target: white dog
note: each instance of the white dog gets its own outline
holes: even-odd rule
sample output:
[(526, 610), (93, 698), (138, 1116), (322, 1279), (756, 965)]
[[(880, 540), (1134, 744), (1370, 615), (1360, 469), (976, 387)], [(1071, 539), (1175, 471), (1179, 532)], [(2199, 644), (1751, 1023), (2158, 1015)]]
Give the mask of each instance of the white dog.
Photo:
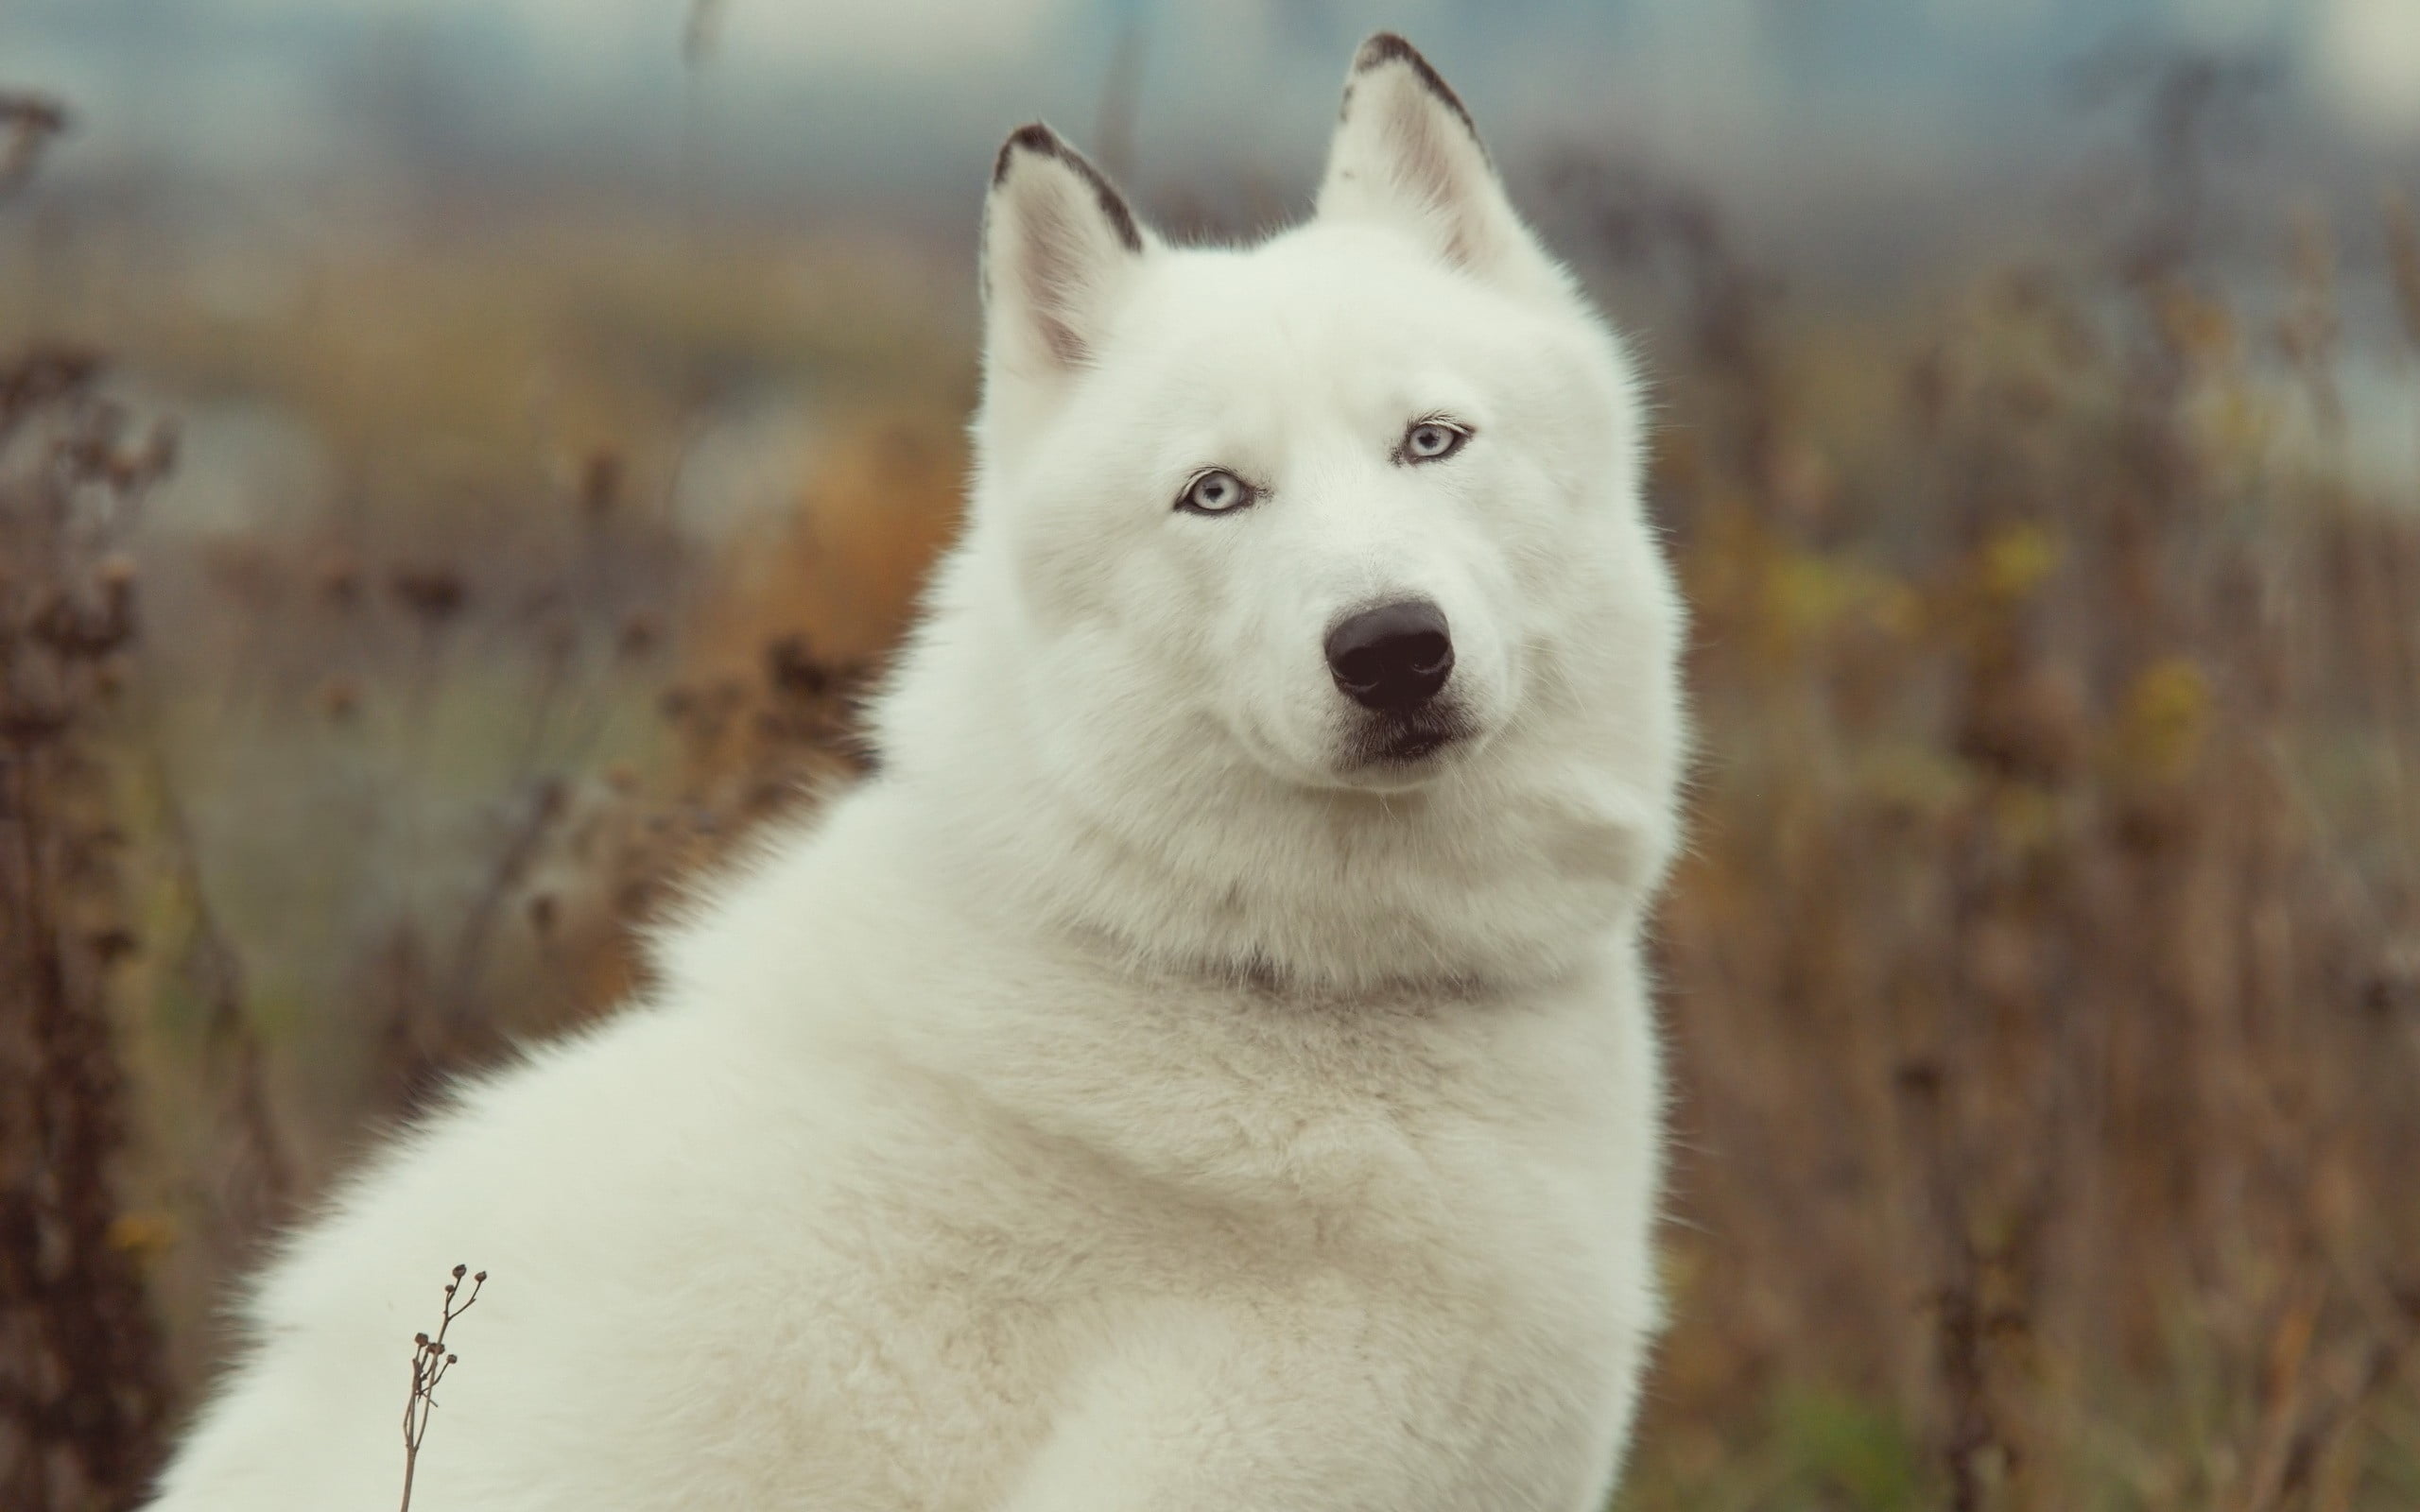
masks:
[(1019, 129), (1000, 153), (986, 215), (987, 362), (970, 517), (873, 719), (884, 765), (668, 935), (648, 1003), (466, 1089), (298, 1237), (251, 1298), (249, 1349), (164, 1478), (167, 1512), (337, 1512), (395, 1503), (410, 1342), (455, 1262), (491, 1272), (418, 1466), (415, 1512), (1132, 1512), (1600, 1508), (1615, 1482), (1658, 1310), (1652, 1254), (1662, 1091), (1637, 936), (1676, 840), (1681, 608), (1640, 504), (1641, 406), (1620, 348), (1514, 215), (1460, 102), (1409, 44), (1381, 34), (1357, 58), (1314, 218), (1253, 249), (1170, 248), (1046, 128)]

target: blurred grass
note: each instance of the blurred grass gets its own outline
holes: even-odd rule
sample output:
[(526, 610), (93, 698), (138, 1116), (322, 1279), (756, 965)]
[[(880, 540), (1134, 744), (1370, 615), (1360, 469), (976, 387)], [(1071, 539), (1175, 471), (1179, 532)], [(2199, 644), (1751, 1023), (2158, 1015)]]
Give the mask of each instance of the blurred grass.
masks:
[(1693, 676), (1708, 737), (1696, 843), (1662, 920), (1665, 967), (1683, 1074), (1677, 1314), (1632, 1506), (2377, 1507), (2406, 1505), (2419, 1454), (2410, 1363), (2420, 1329), (2419, 1214), (2404, 1166), (2420, 1143), (2420, 490), (2369, 497), (2348, 480), (2328, 383), (2335, 352), (2291, 341), (2331, 295), (2312, 266), (2295, 268), (2269, 322), (2233, 307), (2191, 248), (2152, 266), (2092, 256), (1990, 274), (1930, 311), (1890, 313), (1909, 336), (1896, 358), (1795, 323), (1717, 273), (1684, 284), (1682, 327), (1722, 334), (1692, 351), (1657, 481), (1700, 626)]
[[(1672, 1311), (1625, 1508), (1774, 1511), (1916, 1507), (2380, 1512), (2420, 1503), (2420, 1213), (2409, 1170), (2420, 1143), (2420, 477), (2385, 497), (2342, 464), (2332, 265), (2313, 240), (2249, 297), (2183, 246), (2149, 261), (2094, 247), (1875, 309), (1792, 308), (1685, 192), (1583, 159), (1554, 177), (1558, 236), (1651, 352), (1664, 408), (1652, 488), (1699, 622), (1690, 672), (1705, 735), (1694, 837), (1656, 936), (1679, 1079)], [(912, 248), (624, 217), (436, 206), (386, 233), (311, 237), (249, 275), (223, 251), (169, 252), (143, 220), (71, 216), (0, 252), (0, 323), (108, 344), (143, 391), (194, 411), (193, 456), (138, 544), (147, 633), (108, 734), (132, 955), (111, 970), (140, 1130), (116, 1237), (148, 1274), (182, 1400), (222, 1352), (207, 1309), (259, 1239), (446, 1070), (605, 1010), (634, 982), (633, 929), (800, 783), (851, 770), (846, 698), (902, 630), (916, 580), (954, 524), (972, 369), (963, 269)]]

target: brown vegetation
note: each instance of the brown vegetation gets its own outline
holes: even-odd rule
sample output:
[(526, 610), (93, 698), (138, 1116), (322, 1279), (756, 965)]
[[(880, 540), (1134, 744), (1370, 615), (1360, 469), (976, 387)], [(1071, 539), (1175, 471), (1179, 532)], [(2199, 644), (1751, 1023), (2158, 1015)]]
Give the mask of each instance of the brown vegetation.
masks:
[(1687, 195), (1579, 164), (1565, 170), (1619, 267), (1678, 249), (1674, 318), (1689, 358), (1656, 472), (1699, 629), (1692, 675), (1706, 739), (1694, 847), (1662, 919), (1662, 953), (1681, 1073), (1679, 1228), (1668, 1250), (1679, 1301), (1636, 1505), (2385, 1509), (2420, 1497), (2420, 1211), (2406, 1171), (2420, 1140), (2420, 497), (2366, 498), (2343, 475), (2329, 253), (2306, 224), (2281, 313), (2263, 329), (2224, 305), (2187, 244), (2126, 228), (2112, 264), (2027, 268), (1986, 279), (1898, 358), (1852, 348), (1858, 372), (1803, 335), (1727, 251), (1712, 212)]
[[(123, 1502), (147, 1474), (166, 1398), (157, 1329), (112, 1177), (126, 1137), (125, 1084), (109, 1011), (110, 971), (133, 945), (114, 883), (117, 818), (95, 744), (123, 679), (123, 654), (134, 633), (132, 568), (112, 550), (147, 491), (169, 469), (173, 446), (165, 430), (141, 431), (96, 389), (97, 361), (72, 347), (40, 347), (0, 357), (0, 1504), (28, 1512)], [(0, 122), (11, 134), (0, 156), (0, 198), (13, 188), (65, 114), (47, 101), (0, 96)]]

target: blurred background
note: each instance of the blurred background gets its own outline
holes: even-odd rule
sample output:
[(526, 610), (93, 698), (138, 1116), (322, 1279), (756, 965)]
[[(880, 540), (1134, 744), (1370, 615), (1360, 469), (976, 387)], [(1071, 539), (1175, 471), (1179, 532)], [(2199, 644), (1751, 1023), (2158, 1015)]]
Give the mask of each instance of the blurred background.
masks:
[(975, 369), (974, 232), (997, 141), (1038, 114), (1083, 144), (1173, 235), (1244, 237), (1305, 213), (1350, 51), (1375, 26), (1406, 30), (1469, 100), (1525, 210), (1635, 339), (1662, 408), (1651, 494), (1699, 617), (1691, 674), (1704, 727), (1694, 837), (1656, 935), (1678, 1084), (1668, 1338), (1624, 1508), (2400, 1510), (2420, 1504), (2420, 5), (2387, 0), (0, 0), (0, 1507), (122, 1508), (233, 1341), (213, 1313), (262, 1241), (452, 1071), (601, 1013), (644, 979), (631, 936), (673, 888), (808, 783), (862, 767), (849, 715), (954, 524)]

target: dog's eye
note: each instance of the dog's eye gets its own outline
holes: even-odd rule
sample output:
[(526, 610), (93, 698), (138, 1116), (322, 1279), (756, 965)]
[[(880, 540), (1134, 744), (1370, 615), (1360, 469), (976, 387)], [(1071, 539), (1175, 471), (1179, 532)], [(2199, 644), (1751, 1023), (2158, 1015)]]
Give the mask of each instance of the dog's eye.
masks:
[(1440, 460), (1454, 455), (1469, 438), (1470, 431), (1444, 421), (1432, 419), (1415, 422), (1407, 431), (1399, 450), (1399, 458), (1406, 463), (1420, 463)]
[(1222, 469), (1212, 469), (1198, 474), (1191, 480), (1178, 500), (1178, 507), (1186, 511), (1206, 514), (1221, 514), (1241, 508), (1253, 501), (1255, 491), (1233, 472)]

